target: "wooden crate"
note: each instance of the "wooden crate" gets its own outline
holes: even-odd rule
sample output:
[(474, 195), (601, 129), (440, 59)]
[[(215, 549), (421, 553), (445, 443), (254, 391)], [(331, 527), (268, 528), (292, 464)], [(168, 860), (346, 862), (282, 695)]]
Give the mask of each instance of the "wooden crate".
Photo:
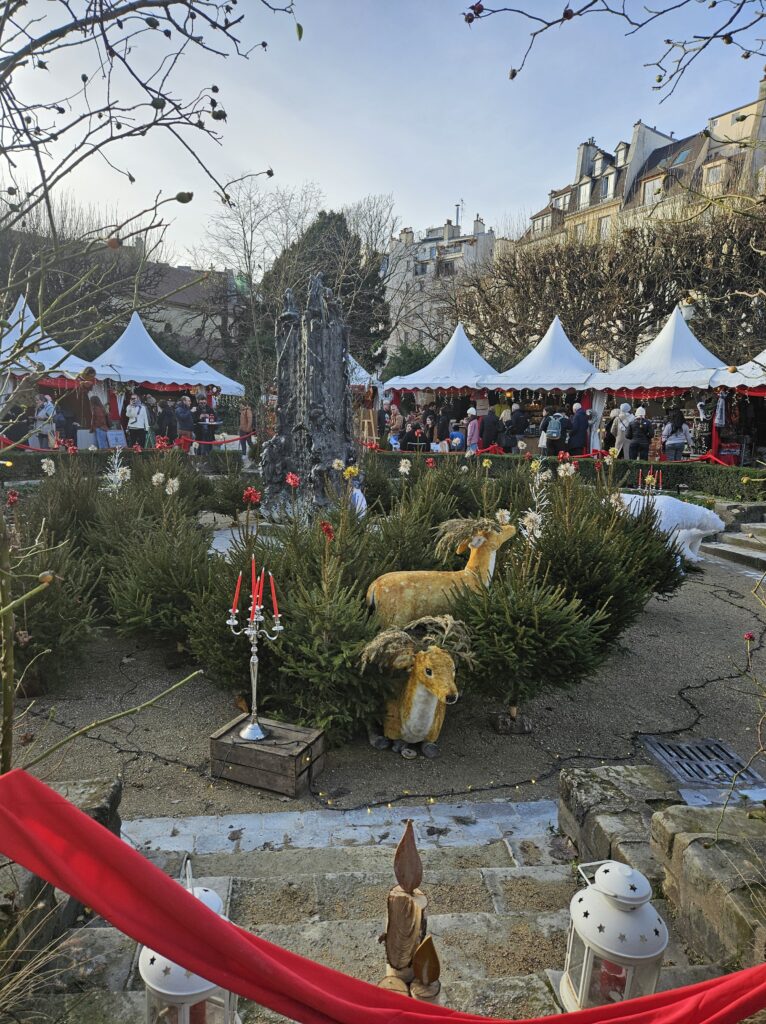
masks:
[(222, 778), (293, 797), (302, 795), (324, 768), (325, 756), (325, 733), (321, 730), (306, 728), (261, 718), (260, 721), (269, 734), (264, 740), (254, 742), (242, 741), (237, 734), (248, 716), (244, 713), (211, 735), (211, 774), (213, 778)]

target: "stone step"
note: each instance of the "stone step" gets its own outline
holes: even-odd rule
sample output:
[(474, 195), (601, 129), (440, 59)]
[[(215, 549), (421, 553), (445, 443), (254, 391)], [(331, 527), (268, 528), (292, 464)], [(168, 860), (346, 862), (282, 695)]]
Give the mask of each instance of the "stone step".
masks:
[(739, 527), (740, 531), (745, 534), (751, 533), (756, 537), (766, 541), (766, 516), (764, 516), (764, 521), (741, 523)]
[(760, 536), (748, 530), (747, 532), (738, 532), (726, 533), (722, 542), (746, 550), (753, 551), (759, 553), (766, 554), (766, 534)]
[[(703, 542), (700, 546), (700, 551), (704, 556), (716, 558), (746, 566), (757, 571), (766, 572), (766, 552), (762, 553), (749, 548), (739, 547), (729, 543)], [(732, 535), (726, 534), (727, 541)]]
[(350, 811), (320, 810), (313, 811), (178, 818), (145, 818), (123, 822), (122, 836), (145, 855), (192, 853), (196, 856), (226, 853), (293, 850), (314, 850), (366, 846), (395, 847), (400, 840), (406, 819), (413, 819), (418, 846), (423, 851), (448, 847), (482, 846), (506, 839), (518, 842), (529, 837), (553, 835), (557, 826), (557, 804), (549, 799), (521, 804), (499, 799), (491, 802), (439, 803), (425, 806), (403, 807), (398, 805)]

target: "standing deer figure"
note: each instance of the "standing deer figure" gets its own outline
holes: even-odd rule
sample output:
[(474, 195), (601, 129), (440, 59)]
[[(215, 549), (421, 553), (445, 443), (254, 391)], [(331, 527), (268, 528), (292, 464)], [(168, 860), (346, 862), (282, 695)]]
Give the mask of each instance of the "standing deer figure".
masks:
[(439, 755), (437, 743), (443, 724), (447, 705), (455, 703), (459, 696), (455, 680), (455, 656), (470, 661), (467, 630), (463, 623), (457, 622), (449, 616), (425, 617), (410, 623), (404, 629), (392, 628), (383, 631), (364, 648), (361, 659), (362, 671), (370, 664), (391, 672), (407, 671), (407, 679), (396, 698), (387, 701), (383, 723), (383, 734), (373, 724), (368, 727), (370, 743), (379, 750), (391, 747), (407, 759), (418, 756), (413, 746), (420, 743), (420, 752), (429, 759)]
[(384, 626), (401, 626), (418, 616), (446, 614), (451, 610), (461, 589), (468, 588), (476, 590), (489, 586), (494, 571), (498, 550), (516, 534), (516, 528), (511, 525), (501, 525), (490, 519), (455, 519), (442, 523), (437, 550), (438, 554), (447, 555), (453, 549), (459, 554), (469, 551), (468, 561), (464, 569), (459, 571), (402, 571), (386, 573), (372, 582), (367, 591), (366, 600), (371, 611), (375, 611)]

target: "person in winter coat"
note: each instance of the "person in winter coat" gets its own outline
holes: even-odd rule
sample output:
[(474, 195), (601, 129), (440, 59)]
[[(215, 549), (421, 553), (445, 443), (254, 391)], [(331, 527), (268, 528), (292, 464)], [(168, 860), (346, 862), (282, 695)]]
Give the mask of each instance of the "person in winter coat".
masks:
[(653, 436), (653, 428), (651, 423), (646, 417), (646, 410), (640, 406), (636, 411), (635, 416), (626, 429), (625, 437), (629, 444), (629, 456), (631, 460), (637, 459), (648, 460), (650, 443)]
[(194, 439), (194, 416), (192, 410), (191, 398), (188, 396), (183, 396), (181, 400), (177, 404), (175, 408), (178, 436), (190, 439)]
[(516, 437), (516, 448), (519, 441), (524, 440), (529, 424), (529, 419), (526, 413), (520, 407), (516, 402), (511, 407), (511, 413), (509, 426), (511, 431)]
[(395, 404), (391, 404), (389, 419), (389, 442), (393, 448), (398, 447), (405, 428), (404, 418), (398, 408)]
[(133, 394), (126, 409), (127, 425), (130, 446), (137, 444), (144, 448), (146, 444), (146, 439), (149, 422), (146, 409), (138, 395)]
[(619, 408), (614, 408), (609, 413), (606, 419), (603, 436), (602, 445), (604, 450), (609, 451), (616, 446), (616, 430), (617, 432), (616, 419), (620, 412)]
[(106, 410), (100, 398), (95, 395), (91, 395), (89, 399), (91, 412), (91, 422), (90, 429), (95, 433), (96, 441), (96, 446), (100, 449), (107, 449), (109, 446), (108, 434), (109, 424)]
[(482, 419), (480, 430), (481, 449), (486, 449), (497, 442), (498, 436), (500, 429), (500, 421), (492, 407)]
[(613, 422), (613, 431), (615, 434), (615, 446), (617, 449), (617, 458), (628, 458), (627, 451), (626, 432), (634, 418), (629, 403), (622, 403), (620, 407), (619, 411)]
[(477, 416), (477, 411), (475, 407), (470, 407), (467, 411), (466, 446), (469, 452), (477, 452), (480, 440), (480, 425)]
[(170, 443), (175, 441), (177, 437), (177, 428), (176, 415), (175, 411), (167, 400), (161, 400), (159, 404), (159, 409), (156, 427), (156, 436), (167, 437)]
[(54, 403), (49, 395), (37, 395), (35, 401), (34, 425), (38, 436), (38, 443), (41, 449), (53, 448), (55, 442), (55, 415), (56, 411)]
[(253, 429), (253, 412), (251, 407), (246, 401), (240, 402), (239, 413), (239, 431), (241, 452), (244, 457), (247, 454), (249, 437)]
[(680, 461), (683, 457), (684, 450), (687, 445), (691, 446), (692, 440), (690, 431), (681, 409), (676, 409), (672, 411), (669, 421), (665, 425), (662, 432), (662, 436), (668, 461)]
[(443, 406), (441, 410), (437, 421), (434, 439), (439, 445), (439, 450), (443, 452), (447, 452), (451, 449), (449, 445), (450, 439), (450, 410), (448, 406)]
[(546, 445), (545, 449), (548, 456), (556, 456), (563, 451), (567, 451), (567, 437), (572, 428), (572, 423), (563, 411), (556, 409), (544, 418), (541, 424), (541, 430), (546, 436)]
[(516, 446), (516, 438), (510, 429), (511, 411), (507, 407), (500, 412), (500, 425), (497, 442), (506, 454), (512, 453)]
[(582, 455), (586, 453), (588, 446), (589, 423), (588, 416), (580, 403), (575, 403), (572, 408), (573, 410), (572, 427), (568, 440), (568, 450), (571, 455)]

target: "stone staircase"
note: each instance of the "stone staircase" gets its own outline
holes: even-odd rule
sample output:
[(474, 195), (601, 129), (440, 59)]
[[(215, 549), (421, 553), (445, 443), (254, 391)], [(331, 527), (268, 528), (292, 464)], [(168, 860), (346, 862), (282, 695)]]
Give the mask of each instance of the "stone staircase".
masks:
[[(124, 822), (123, 837), (174, 877), (178, 877), (185, 851), (191, 851), (196, 879), (220, 893), (230, 919), (277, 944), (374, 984), (385, 975), (385, 957), (378, 938), (383, 930), (387, 892), (394, 883), (392, 856), (407, 817), (412, 817), (424, 866), (423, 888), (429, 898), (429, 925), (442, 965), (442, 1003), (465, 1012), (520, 1019), (558, 1013), (545, 969), (560, 970), (564, 964), (569, 901), (577, 886), (573, 846), (556, 830), (557, 810), (555, 802), (515, 803), (501, 801), (340, 812), (323, 811), (181, 819), (147, 819)], [(143, 994), (136, 968), (136, 944), (97, 918), (66, 935), (59, 948), (61, 970), (35, 1004), (35, 1011), (63, 1024), (139, 1024), (143, 1019)], [(679, 942), (672, 938), (662, 973), (663, 988), (677, 987), (720, 973), (712, 966), (692, 966)], [(241, 1004), (243, 1024), (278, 1021), (283, 1019), (259, 1006)]]
[(718, 535), (715, 540), (705, 541), (700, 546), (700, 553), (706, 556), (736, 563), (757, 572), (766, 573), (766, 516), (762, 516), (762, 521), (756, 522), (735, 524), (735, 529)]

